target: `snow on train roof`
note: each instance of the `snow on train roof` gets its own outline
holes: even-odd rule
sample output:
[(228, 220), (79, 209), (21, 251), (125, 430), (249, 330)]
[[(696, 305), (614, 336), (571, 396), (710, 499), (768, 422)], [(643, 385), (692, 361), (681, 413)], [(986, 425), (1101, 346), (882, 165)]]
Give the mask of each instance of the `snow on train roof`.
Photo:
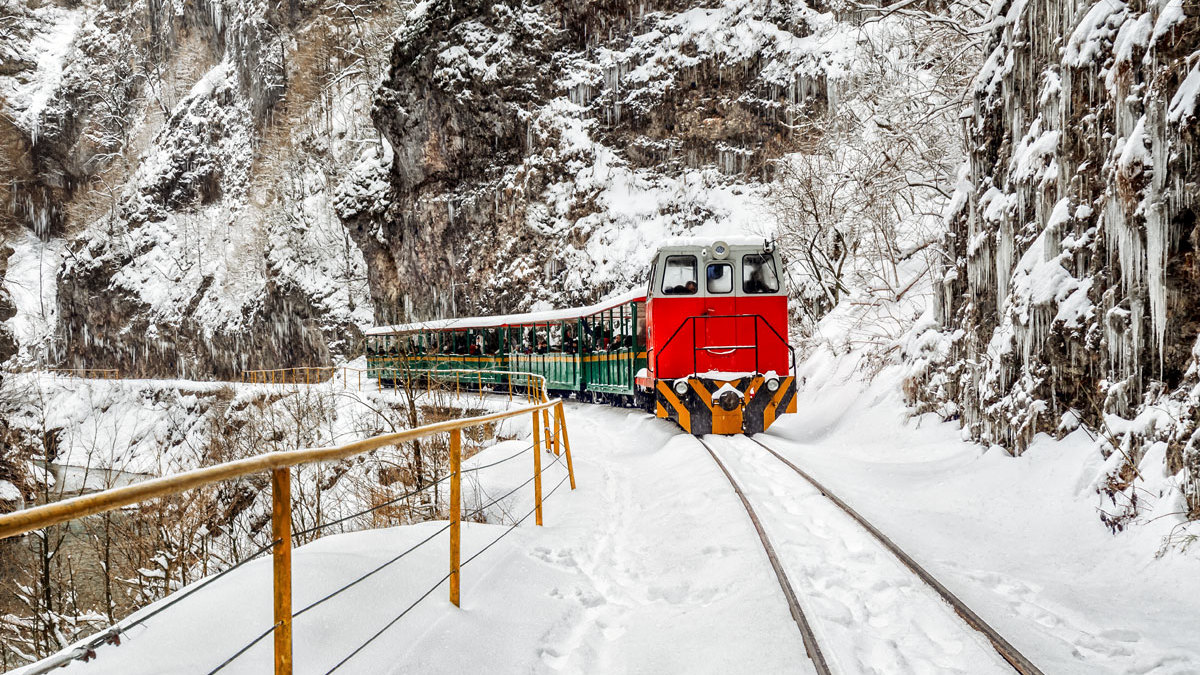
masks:
[(721, 237), (711, 236), (683, 236), (667, 238), (659, 244), (659, 248), (698, 247), (707, 247), (720, 240), (731, 246), (748, 246), (761, 248), (768, 241), (767, 237), (743, 235)]
[(587, 316), (634, 301), (646, 299), (644, 290), (632, 290), (588, 307), (564, 309), (509, 315), (454, 318), (385, 326), (375, 326), (364, 332), (366, 336), (398, 334), (430, 330), (484, 328), (558, 321)]

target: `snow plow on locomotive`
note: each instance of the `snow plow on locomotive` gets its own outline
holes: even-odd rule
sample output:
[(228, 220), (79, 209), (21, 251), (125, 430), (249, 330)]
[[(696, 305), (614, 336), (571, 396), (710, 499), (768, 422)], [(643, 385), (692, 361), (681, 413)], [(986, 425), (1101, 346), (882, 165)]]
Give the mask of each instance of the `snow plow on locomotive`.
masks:
[(787, 341), (787, 298), (781, 280), (779, 256), (770, 243), (761, 241), (713, 242), (681, 240), (662, 247), (656, 254), (647, 291), (631, 293), (590, 307), (513, 315), (450, 319), (372, 328), (366, 332), (369, 374), (387, 386), (418, 373), (424, 378), (443, 372), (454, 382), (463, 370), (483, 372), (461, 383), (491, 389), (513, 381), (501, 373), (531, 373), (545, 377), (547, 389), (559, 396), (574, 395), (578, 400), (641, 407), (695, 435), (755, 433), (766, 430), (781, 413), (795, 412), (794, 352)]

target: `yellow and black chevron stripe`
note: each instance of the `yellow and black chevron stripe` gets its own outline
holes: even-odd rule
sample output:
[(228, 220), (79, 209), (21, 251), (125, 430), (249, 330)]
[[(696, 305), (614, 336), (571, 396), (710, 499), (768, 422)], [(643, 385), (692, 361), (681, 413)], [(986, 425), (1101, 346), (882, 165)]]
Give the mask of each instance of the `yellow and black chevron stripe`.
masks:
[[(780, 378), (780, 387), (772, 393), (764, 385), (764, 378), (760, 375), (732, 380), (721, 380), (699, 377), (688, 377), (688, 389), (682, 396), (672, 388), (675, 380), (657, 380), (655, 397), (657, 417), (674, 421), (693, 435), (716, 434), (726, 435), (759, 433), (770, 427), (779, 415), (796, 411), (796, 391), (795, 378), (791, 376)], [(741, 405), (728, 412), (713, 401), (713, 394), (727, 383), (742, 393)]]

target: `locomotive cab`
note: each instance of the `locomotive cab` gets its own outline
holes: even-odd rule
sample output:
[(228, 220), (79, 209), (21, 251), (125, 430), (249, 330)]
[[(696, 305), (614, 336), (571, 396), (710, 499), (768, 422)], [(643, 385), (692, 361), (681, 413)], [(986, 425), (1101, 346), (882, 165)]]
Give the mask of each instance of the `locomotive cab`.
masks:
[(787, 298), (780, 255), (771, 242), (749, 239), (732, 241), (680, 240), (661, 247), (655, 256), (646, 296), (648, 368), (636, 380), (642, 398), (658, 417), (672, 420), (694, 435), (753, 433), (767, 429), (781, 413), (795, 412), (794, 352), (787, 339)]

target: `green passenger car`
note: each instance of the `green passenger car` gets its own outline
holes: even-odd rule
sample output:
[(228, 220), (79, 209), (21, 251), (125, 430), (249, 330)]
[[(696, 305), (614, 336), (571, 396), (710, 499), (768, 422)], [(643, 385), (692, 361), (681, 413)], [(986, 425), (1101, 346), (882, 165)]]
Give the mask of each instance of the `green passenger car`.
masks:
[(372, 328), (366, 332), (366, 347), (369, 375), (387, 387), (412, 378), (434, 377), (468, 387), (508, 387), (508, 372), (532, 373), (546, 377), (547, 387), (558, 395), (574, 394), (582, 400), (602, 400), (622, 404), (633, 404), (636, 375), (647, 367), (646, 346), (645, 294), (633, 293), (587, 308), (504, 316), (452, 319)]

